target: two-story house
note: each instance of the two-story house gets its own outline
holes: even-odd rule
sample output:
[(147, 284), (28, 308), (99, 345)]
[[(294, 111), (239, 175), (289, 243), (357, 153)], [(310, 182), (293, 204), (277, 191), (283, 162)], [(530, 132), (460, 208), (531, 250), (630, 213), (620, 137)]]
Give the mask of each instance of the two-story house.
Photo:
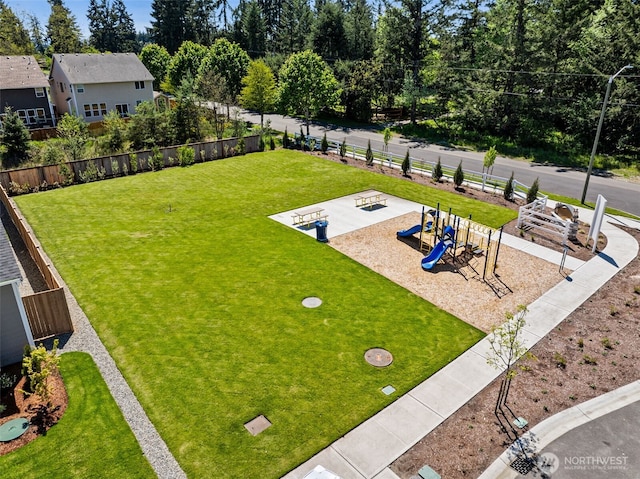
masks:
[(108, 111), (116, 109), (123, 117), (135, 112), (137, 105), (144, 101), (153, 101), (153, 77), (134, 53), (105, 53), (103, 54), (54, 54), (49, 80), (51, 87), (51, 93), (58, 117), (68, 113), (82, 118), (88, 122), (101, 121)]
[(33, 56), (0, 56), (0, 122), (7, 106), (18, 114), (28, 128), (33, 129), (55, 126), (54, 112), (49, 97), (49, 84), (46, 76)]

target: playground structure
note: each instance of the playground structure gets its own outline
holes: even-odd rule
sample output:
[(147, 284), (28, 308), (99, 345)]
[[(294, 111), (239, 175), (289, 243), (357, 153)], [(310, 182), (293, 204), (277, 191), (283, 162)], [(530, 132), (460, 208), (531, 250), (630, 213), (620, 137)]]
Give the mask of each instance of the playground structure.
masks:
[[(470, 218), (462, 218), (452, 214), (451, 209), (447, 211), (441, 211), (439, 203), (436, 208), (427, 210), (423, 207), (421, 223), (397, 232), (398, 237), (408, 237), (419, 233), (418, 244), (418, 250), (428, 253), (421, 261), (422, 269), (431, 271), (440, 260), (450, 259), (456, 271), (463, 275), (466, 280), (470, 276), (480, 279), (491, 287), (494, 292), (501, 297), (512, 291), (505, 284), (501, 282), (495, 272), (497, 267), (503, 228), (495, 229), (475, 222)], [(462, 267), (469, 267), (473, 273), (469, 275), (465, 273)]]
[(536, 200), (529, 204), (521, 206), (519, 210), (517, 227), (523, 230), (529, 230), (533, 229), (546, 234), (562, 238), (562, 245), (567, 245), (567, 241), (575, 241), (578, 229), (578, 210), (571, 206), (560, 203), (558, 203), (553, 213), (549, 214), (545, 213), (546, 205), (546, 196)]

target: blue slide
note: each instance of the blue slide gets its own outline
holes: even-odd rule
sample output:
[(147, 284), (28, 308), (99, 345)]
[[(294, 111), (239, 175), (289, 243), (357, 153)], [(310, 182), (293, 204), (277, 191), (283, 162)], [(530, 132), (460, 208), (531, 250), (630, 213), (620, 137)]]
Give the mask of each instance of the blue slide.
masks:
[(445, 235), (444, 233), (443, 238), (435, 247), (430, 253), (429, 255), (422, 259), (421, 263), (423, 270), (431, 270), (435, 265), (442, 257), (449, 247), (453, 246), (454, 243), (453, 238), (454, 230), (449, 225), (445, 230)]
[[(420, 232), (422, 225), (418, 224), (408, 229), (399, 231), (397, 232), (397, 236), (402, 237), (407, 237), (411, 236), (416, 233)], [(426, 226), (425, 231), (430, 231), (432, 226), (432, 222), (430, 221), (429, 221)]]

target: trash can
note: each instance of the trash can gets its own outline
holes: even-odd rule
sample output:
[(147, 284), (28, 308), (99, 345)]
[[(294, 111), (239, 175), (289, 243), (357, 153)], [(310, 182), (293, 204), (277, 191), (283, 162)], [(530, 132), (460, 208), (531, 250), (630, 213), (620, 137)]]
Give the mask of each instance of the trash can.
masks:
[(315, 224), (317, 241), (326, 243), (328, 240), (327, 235), (327, 231), (328, 221), (322, 220), (320, 221), (316, 221)]

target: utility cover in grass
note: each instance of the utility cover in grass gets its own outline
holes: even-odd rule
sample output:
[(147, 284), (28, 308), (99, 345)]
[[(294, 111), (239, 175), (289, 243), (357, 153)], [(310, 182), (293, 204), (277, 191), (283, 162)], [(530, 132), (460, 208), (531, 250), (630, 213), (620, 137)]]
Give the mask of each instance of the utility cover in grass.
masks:
[(388, 385), (384, 387), (380, 390), (386, 395), (390, 395), (393, 394), (396, 390), (392, 385)]
[(384, 349), (380, 348), (373, 348), (366, 351), (365, 356), (365, 360), (370, 364), (377, 367), (385, 367), (391, 364), (393, 360), (393, 357), (390, 352)]
[(260, 415), (247, 423), (243, 425), (254, 437), (272, 425), (270, 422), (264, 415)]
[(315, 308), (319, 307), (322, 303), (321, 299), (317, 297), (307, 297), (303, 299), (302, 304), (304, 307), (309, 308)]

